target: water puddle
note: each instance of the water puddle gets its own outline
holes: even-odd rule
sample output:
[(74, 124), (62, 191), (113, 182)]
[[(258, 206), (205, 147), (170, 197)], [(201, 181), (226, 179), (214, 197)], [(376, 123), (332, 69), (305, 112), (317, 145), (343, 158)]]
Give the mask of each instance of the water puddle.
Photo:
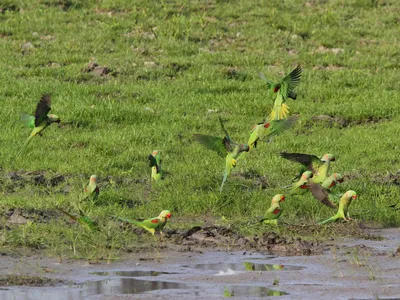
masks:
[(269, 264), (265, 264), (249, 262), (244, 262), (242, 263), (217, 263), (205, 264), (185, 265), (182, 267), (190, 268), (194, 268), (200, 270), (210, 270), (222, 272), (228, 272), (229, 270), (234, 271), (269, 271), (292, 270), (301, 270), (305, 267), (289, 265)]
[(179, 274), (177, 273), (169, 272), (149, 271), (133, 270), (135, 271), (123, 271), (103, 272), (96, 272), (88, 273), (92, 275), (107, 276), (127, 277), (144, 277), (151, 276), (151, 277), (155, 276), (173, 274)]
[(235, 296), (254, 297), (262, 297), (287, 295), (287, 293), (260, 286), (232, 285), (194, 285), (175, 282), (143, 280), (132, 278), (119, 278), (117, 279), (109, 279), (97, 281), (90, 281), (80, 285), (68, 287), (49, 287), (45, 288), (31, 287), (13, 287), (0, 289), (0, 299), (9, 300), (29, 299), (32, 300), (72, 299), (76, 300), (85, 299), (90, 296), (97, 295), (136, 294), (151, 292), (160, 295), (168, 296), (172, 292), (167, 290), (177, 290), (176, 292), (180, 294), (199, 296), (218, 296), (231, 297)]

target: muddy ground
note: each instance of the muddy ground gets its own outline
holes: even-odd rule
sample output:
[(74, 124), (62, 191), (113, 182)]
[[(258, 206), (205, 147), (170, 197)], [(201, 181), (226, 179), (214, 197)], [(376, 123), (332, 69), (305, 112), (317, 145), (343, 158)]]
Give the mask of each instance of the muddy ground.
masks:
[[(375, 239), (339, 238), (316, 245), (297, 240), (292, 243), (282, 243), (282, 249), (263, 247), (258, 250), (246, 251), (235, 245), (251, 243), (239, 237), (235, 241), (229, 233), (227, 238), (216, 241), (215, 236), (224, 236), (215, 228), (195, 228), (184, 237), (179, 245), (175, 240), (172, 246), (168, 246), (168, 236), (164, 242), (166, 247), (154, 250), (128, 254), (119, 261), (90, 263), (80, 260), (68, 260), (60, 263), (55, 259), (47, 258), (40, 254), (25, 256), (3, 252), (0, 258), (0, 299), (162, 299), (166, 298), (181, 299), (220, 299), (231, 297), (238, 299), (258, 299), (270, 296), (277, 296), (281, 299), (369, 299), (400, 298), (400, 232), (399, 228), (385, 229), (363, 229), (372, 237), (380, 237)], [(274, 245), (279, 245), (276, 240), (280, 237), (269, 234), (269, 239), (275, 239)], [(290, 244), (295, 248), (292, 252), (286, 251)], [(232, 245), (230, 250), (225, 246)]]

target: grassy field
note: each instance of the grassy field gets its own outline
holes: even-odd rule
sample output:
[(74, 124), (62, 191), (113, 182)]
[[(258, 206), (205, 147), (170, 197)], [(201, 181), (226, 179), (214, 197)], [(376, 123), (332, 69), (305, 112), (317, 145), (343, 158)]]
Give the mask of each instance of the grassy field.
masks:
[[(286, 193), (281, 187), (290, 184), (299, 166), (278, 156), (280, 151), (316, 154), (333, 153), (337, 158), (331, 170), (346, 175), (346, 181), (336, 191), (356, 190), (360, 196), (349, 209), (357, 212), (355, 219), (391, 226), (400, 225), (400, 212), (387, 207), (400, 200), (400, 175), (395, 176), (399, 168), (400, 102), (398, 73), (400, 65), (400, 4), (397, 0), (223, 1), (115, 1), (78, 1), (68, 0), (14, 1), (0, 0), (0, 85), (2, 133), (0, 137), (1, 155), (1, 190), (0, 245), (7, 247), (25, 246), (47, 250), (50, 255), (69, 255), (75, 246), (78, 257), (115, 257), (119, 250), (131, 247), (140, 239), (107, 216), (113, 214), (134, 218), (156, 216), (163, 209), (170, 209), (174, 216), (166, 227), (178, 229), (201, 223), (204, 218), (226, 219), (228, 224), (245, 223), (266, 211), (275, 193)], [(287, 102), (292, 112), (301, 116), (294, 128), (277, 137), (270, 143), (262, 143), (238, 163), (221, 195), (219, 189), (225, 161), (192, 140), (192, 134), (197, 133), (223, 136), (218, 121), (219, 116), (228, 121), (225, 125), (234, 141), (246, 142), (252, 126), (265, 118), (271, 110), (272, 102), (258, 73), (262, 71), (268, 78), (277, 79), (301, 63), (303, 72), (297, 100)], [(72, 226), (53, 209), (56, 203), (72, 211), (91, 174), (97, 174), (101, 190), (98, 204), (88, 211), (89, 216), (101, 223), (102, 233), (89, 233), (79, 226)], [(35, 137), (21, 157), (13, 160), (31, 131), (18, 121), (20, 113), (31, 113), (44, 92), (52, 95), (52, 113), (61, 116), (61, 124), (49, 126), (41, 137)], [(333, 214), (331, 210), (319, 204), (309, 195), (287, 198), (281, 219), (291, 224), (312, 224)], [(161, 151), (164, 169), (170, 173), (160, 184), (151, 184), (147, 156), (154, 148)], [(8, 224), (9, 211), (16, 209), (38, 216), (38, 221), (19, 226)], [(103, 75), (88, 70), (89, 61), (106, 68)], [(96, 246), (86, 247), (87, 240), (96, 240)], [(261, 226), (254, 231), (271, 230)]]

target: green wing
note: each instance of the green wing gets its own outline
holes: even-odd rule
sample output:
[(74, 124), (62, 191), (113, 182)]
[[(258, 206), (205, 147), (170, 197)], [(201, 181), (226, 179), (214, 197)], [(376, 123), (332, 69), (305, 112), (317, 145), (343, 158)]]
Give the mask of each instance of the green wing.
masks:
[(271, 136), (276, 135), (292, 127), (296, 122), (298, 118), (298, 116), (292, 116), (287, 119), (275, 120), (273, 120), (269, 122), (270, 126), (268, 127), (269, 131), (266, 137), (270, 137)]
[[(194, 134), (193, 137), (195, 141), (196, 141), (208, 149), (216, 151), (221, 157), (225, 157), (226, 156), (228, 151), (227, 148), (227, 144), (230, 144), (229, 140), (225, 138), (221, 138), (213, 136), (198, 134)], [(229, 148), (230, 150), (230, 145)]]
[(302, 70), (301, 66), (299, 64), (291, 73), (284, 77), (280, 84), (281, 84), (280, 91), (284, 99), (286, 99), (296, 86), (299, 84)]
[(21, 122), (25, 124), (24, 125), (32, 129), (35, 127), (35, 117), (27, 114), (21, 114), (20, 119)]
[(315, 198), (316, 199), (326, 206), (332, 208), (337, 208), (337, 205), (336, 205), (330, 201), (329, 196), (328, 190), (327, 190), (320, 185), (312, 182), (309, 183), (309, 188), (311, 192)]
[(160, 172), (160, 168), (156, 158), (152, 155), (150, 154), (148, 157), (150, 167), (151, 167), (155, 166), (157, 170), (157, 174), (158, 173)]
[(155, 230), (159, 228), (161, 224), (161, 220), (156, 217), (157, 218), (148, 219), (141, 222), (140, 223), (144, 226), (148, 228), (155, 229)]
[(259, 73), (259, 75), (266, 83), (267, 88), (268, 90), (272, 89), (272, 87), (276, 86), (276, 83), (272, 82), (274, 81), (271, 81), (265, 77), (262, 73)]
[(48, 95), (43, 95), (37, 105), (35, 113), (35, 127), (39, 126), (42, 121), (46, 118), (47, 118), (47, 115), (51, 109), (51, 97)]
[(317, 156), (313, 155), (297, 153), (293, 153), (281, 152), (280, 155), (282, 157), (289, 160), (300, 163), (301, 164), (314, 173), (315, 173), (320, 166), (324, 164), (323, 163)]

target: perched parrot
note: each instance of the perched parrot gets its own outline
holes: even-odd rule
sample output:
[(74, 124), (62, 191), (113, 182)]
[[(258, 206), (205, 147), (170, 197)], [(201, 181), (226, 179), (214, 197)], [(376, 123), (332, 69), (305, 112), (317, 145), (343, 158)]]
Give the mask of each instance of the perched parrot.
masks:
[(322, 158), (318, 158), (317, 156), (308, 154), (294, 153), (280, 152), (280, 156), (286, 159), (297, 162), (301, 164), (308, 170), (313, 172), (312, 182), (317, 183), (323, 183), (326, 178), (329, 171), (330, 162), (335, 161), (334, 155), (330, 154), (324, 154)]
[(153, 180), (158, 181), (162, 179), (161, 160), (160, 154), (158, 150), (154, 150), (148, 157), (149, 162), (152, 172), (151, 176)]
[(89, 184), (88, 185), (84, 187), (84, 191), (82, 200), (84, 200), (89, 199), (93, 201), (97, 200), (99, 193), (99, 188), (97, 185), (97, 177), (96, 175), (92, 175), (90, 178)]
[(117, 219), (123, 222), (129, 223), (140, 227), (148, 231), (154, 236), (155, 232), (160, 232), (162, 235), (162, 230), (166, 224), (168, 219), (170, 219), (172, 215), (171, 214), (169, 210), (163, 210), (159, 215), (158, 217), (153, 218), (142, 221), (131, 220), (129, 219), (118, 217), (114, 217)]
[(264, 77), (264, 75), (260, 74), (261, 77), (265, 80), (267, 85), (267, 89), (275, 95), (274, 106), (269, 116), (269, 119), (272, 120), (286, 119), (289, 108), (284, 102), (289, 98), (296, 100), (297, 96), (293, 89), (299, 84), (302, 70), (301, 66), (297, 66), (292, 72), (284, 77), (280, 82), (276, 83), (269, 80)]
[(343, 195), (339, 201), (339, 208), (337, 214), (321, 222), (319, 222), (320, 226), (328, 223), (333, 222), (339, 219), (343, 219), (346, 221), (352, 220), (349, 216), (348, 208), (352, 200), (353, 200), (357, 199), (357, 195), (355, 191), (349, 190)]
[(334, 173), (326, 179), (322, 184), (319, 184), (311, 182), (309, 185), (309, 188), (314, 197), (318, 200), (323, 204), (329, 207), (333, 208), (337, 208), (337, 205), (331, 202), (329, 198), (330, 192), (331, 194), (330, 189), (337, 185), (335, 184), (342, 183), (343, 181), (343, 176), (339, 173)]
[(36, 107), (35, 116), (32, 116), (24, 114), (21, 117), (21, 121), (25, 123), (29, 128), (32, 128), (32, 132), (28, 138), (25, 142), (22, 148), (18, 153), (16, 159), (22, 152), (32, 139), (35, 136), (39, 134), (40, 135), (43, 130), (52, 123), (56, 122), (57, 123), (61, 122), (58, 116), (52, 114), (48, 114), (51, 109), (51, 97), (48, 95), (43, 95), (40, 100)]
[(291, 190), (290, 194), (293, 195), (298, 195), (303, 194), (308, 191), (310, 179), (313, 175), (312, 171), (304, 171), (299, 180), (290, 187), (292, 187)]
[(272, 198), (271, 205), (264, 215), (261, 219), (260, 222), (262, 222), (266, 224), (273, 224), (277, 225), (277, 220), (280, 216), (281, 215), (283, 210), (280, 206), (280, 202), (282, 202), (285, 200), (285, 196), (282, 194), (277, 194)]
[(95, 222), (87, 216), (84, 213), (80, 208), (79, 211), (79, 216), (75, 216), (62, 209), (57, 207), (57, 209), (69, 217), (74, 221), (79, 223), (90, 231), (95, 231), (99, 230), (99, 228), (96, 222)]
[(220, 187), (220, 191), (221, 193), (225, 182), (231, 171), (236, 166), (237, 160), (241, 153), (244, 151), (248, 152), (250, 148), (248, 144), (238, 144), (232, 141), (230, 137), (223, 124), (221, 119), (219, 119), (222, 128), (225, 134), (225, 138), (221, 138), (213, 136), (198, 134), (193, 134), (194, 140), (195, 140), (207, 148), (215, 151), (222, 157), (226, 156), (226, 162), (224, 174), (221, 186)]

